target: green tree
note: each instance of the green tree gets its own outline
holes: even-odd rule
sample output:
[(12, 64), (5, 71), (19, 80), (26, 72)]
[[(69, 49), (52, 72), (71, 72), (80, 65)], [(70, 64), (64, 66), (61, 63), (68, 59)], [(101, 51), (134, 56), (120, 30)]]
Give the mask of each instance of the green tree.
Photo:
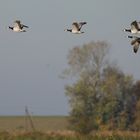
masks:
[(110, 129), (115, 129), (117, 128), (122, 129), (126, 129), (132, 123), (133, 117), (133, 96), (131, 95), (132, 91), (133, 83), (133, 77), (128, 75), (125, 75), (120, 69), (115, 66), (111, 67), (110, 66), (104, 70), (103, 75), (103, 87), (102, 85), (104, 95), (103, 106), (105, 106), (101, 108), (104, 109), (100, 112), (104, 113), (102, 115), (103, 118), (102, 119), (104, 123), (105, 123), (112, 122), (108, 124)]
[(135, 97), (133, 102), (134, 106), (133, 104), (134, 108), (133, 106), (134, 116), (134, 121), (131, 128), (132, 130), (139, 131), (140, 129), (140, 116), (139, 118), (140, 114), (140, 81), (136, 81), (136, 82), (133, 87), (133, 92), (132, 92), (134, 97)]
[(81, 79), (83, 80), (80, 80), (75, 84), (71, 86), (67, 86), (66, 88), (67, 94), (70, 98), (70, 102), (71, 108), (72, 109), (70, 113), (71, 119), (70, 117), (71, 128), (81, 133), (87, 134), (88, 133), (92, 130), (96, 128), (97, 127), (95, 123), (94, 117), (94, 103), (93, 99), (95, 99), (91, 96), (95, 96), (90, 93), (94, 93), (94, 88), (90, 87), (85, 79)]
[(71, 50), (68, 56), (68, 59), (69, 69), (66, 70), (74, 75), (78, 75), (78, 79), (75, 84), (74, 84), (70, 86), (66, 86), (66, 93), (69, 97), (69, 101), (71, 106), (71, 111), (70, 113), (71, 117), (70, 122), (75, 130), (82, 133), (88, 133), (94, 129), (98, 129), (98, 124), (96, 119), (96, 111), (97, 113), (96, 107), (99, 101), (100, 95), (101, 76), (104, 68), (107, 67), (107, 56), (109, 49), (109, 45), (105, 42), (91, 42), (91, 43), (83, 45), (83, 47), (76, 47)]
[(73, 76), (77, 76), (74, 84), (65, 86), (66, 95), (69, 97), (70, 108), (71, 106), (70, 117), (70, 122), (73, 129), (77, 131), (82, 133), (86, 133), (86, 134), (90, 132), (94, 129), (104, 129), (104, 127), (107, 129), (129, 129), (134, 120), (134, 96), (132, 95), (133, 85), (133, 77), (129, 75), (125, 75), (117, 66), (110, 63), (108, 58), (109, 46), (106, 42), (98, 41), (100, 42), (93, 42), (86, 44), (81, 47), (76, 47), (70, 50), (68, 57), (68, 63), (69, 67), (67, 70), (68, 74), (72, 74)]

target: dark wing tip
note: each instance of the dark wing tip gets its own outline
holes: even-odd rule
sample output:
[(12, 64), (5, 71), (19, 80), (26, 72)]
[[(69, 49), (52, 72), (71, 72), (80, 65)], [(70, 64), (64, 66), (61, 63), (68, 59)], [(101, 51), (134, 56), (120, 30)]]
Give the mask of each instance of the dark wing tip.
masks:
[(138, 53), (137, 52), (139, 48), (139, 43), (135, 45), (134, 44), (133, 49), (134, 53)]
[(29, 26), (24, 25), (24, 27), (29, 28)]
[(80, 24), (85, 25), (83, 24), (87, 24), (87, 22), (80, 22)]
[(138, 49), (134, 47), (133, 49), (134, 53), (137, 53)]

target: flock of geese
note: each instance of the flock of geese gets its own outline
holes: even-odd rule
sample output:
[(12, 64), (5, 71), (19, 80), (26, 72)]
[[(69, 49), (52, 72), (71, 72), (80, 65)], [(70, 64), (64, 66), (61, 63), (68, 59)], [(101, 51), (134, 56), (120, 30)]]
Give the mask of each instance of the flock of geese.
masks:
[[(74, 34), (81, 34), (85, 32), (81, 31), (82, 26), (88, 23), (86, 22), (73, 22), (72, 24), (72, 28), (70, 29), (65, 29), (64, 31), (70, 32)], [(29, 28), (28, 26), (21, 23), (20, 20), (16, 20), (15, 22), (14, 20), (14, 24), (11, 28), (11, 26), (9, 26), (9, 29), (13, 30), (15, 32), (26, 32), (25, 28)], [(129, 32), (129, 33), (137, 35), (140, 34), (140, 22), (137, 22), (136, 20), (134, 21), (130, 24), (130, 29), (124, 29), (125, 32)], [(130, 35), (128, 36), (127, 37), (132, 39), (131, 44), (133, 47), (133, 49), (134, 53), (137, 53), (140, 43), (140, 38), (139, 36), (135, 36), (131, 35), (130, 37)]]

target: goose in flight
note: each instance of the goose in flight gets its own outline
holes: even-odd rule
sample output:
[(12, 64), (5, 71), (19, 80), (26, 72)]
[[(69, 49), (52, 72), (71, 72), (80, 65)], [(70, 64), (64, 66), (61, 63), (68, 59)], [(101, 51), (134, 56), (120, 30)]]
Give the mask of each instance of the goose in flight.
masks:
[(132, 38), (133, 40), (131, 42), (132, 47), (133, 45), (133, 49), (134, 53), (137, 53), (140, 43), (140, 37), (134, 36), (128, 36), (128, 38)]
[(73, 22), (72, 24), (72, 28), (71, 29), (67, 29), (63, 30), (66, 31), (76, 34), (81, 34), (85, 32), (81, 32), (81, 29), (83, 25), (87, 24), (87, 22), (78, 22), (80, 23), (76, 22)]
[(139, 27), (140, 22), (137, 22), (136, 20), (131, 23), (131, 28), (129, 29), (124, 29), (125, 32), (129, 32), (133, 34), (135, 34), (140, 33), (140, 25)]
[(14, 20), (14, 26), (13, 27), (9, 26), (9, 29), (13, 30), (15, 32), (25, 32), (27, 31), (22, 28), (26, 27), (24, 28), (29, 28), (29, 27), (23, 24), (21, 24), (20, 20), (16, 20), (15, 22)]

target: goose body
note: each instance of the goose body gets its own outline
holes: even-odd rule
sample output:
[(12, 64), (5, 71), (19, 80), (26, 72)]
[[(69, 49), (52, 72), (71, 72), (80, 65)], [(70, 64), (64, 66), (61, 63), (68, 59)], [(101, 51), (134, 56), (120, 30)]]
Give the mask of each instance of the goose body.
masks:
[(13, 27), (9, 26), (9, 29), (13, 30), (15, 32), (26, 32), (26, 30), (24, 30), (24, 26), (25, 28), (29, 28), (29, 27), (23, 24), (21, 24), (20, 20), (16, 20), (14, 23), (14, 26)]
[(133, 34), (135, 34), (140, 33), (140, 27), (139, 22), (137, 22), (136, 20), (131, 23), (131, 28), (129, 29), (124, 29), (125, 32), (129, 32)]
[(72, 28), (70, 29), (63, 30), (65, 31), (72, 32), (70, 33), (76, 34), (80, 34), (85, 33), (81, 31), (82, 26), (88, 23), (84, 22), (78, 22), (80, 23), (76, 22), (73, 22), (72, 24)]
[(134, 53), (138, 53), (137, 52), (139, 48), (140, 42), (140, 37), (132, 36), (128, 36), (128, 38), (132, 38), (133, 40), (131, 42), (132, 47), (133, 45), (133, 49)]

